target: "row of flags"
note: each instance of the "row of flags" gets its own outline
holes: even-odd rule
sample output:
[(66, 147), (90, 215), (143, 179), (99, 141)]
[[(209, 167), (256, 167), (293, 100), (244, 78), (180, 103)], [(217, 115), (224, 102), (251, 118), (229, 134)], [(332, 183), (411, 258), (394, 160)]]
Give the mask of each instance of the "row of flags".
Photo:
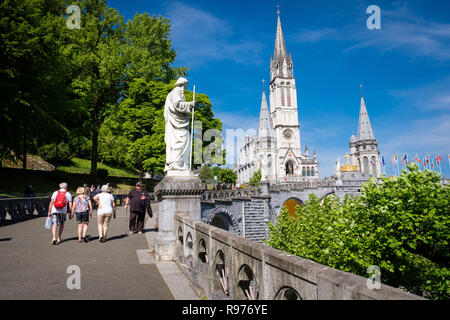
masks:
[[(418, 165), (419, 169), (423, 169), (438, 170), (442, 173), (442, 167), (441, 163), (443, 159), (443, 157), (439, 155), (429, 157), (431, 156), (427, 153), (424, 157), (419, 157), (416, 152), (416, 155), (410, 159), (406, 153), (404, 155), (400, 155), (394, 154), (390, 160), (392, 169), (394, 173), (400, 174), (400, 168), (406, 168), (408, 163), (413, 163)], [(381, 167), (386, 175), (386, 163), (383, 155), (381, 158)], [(450, 154), (448, 154), (449, 167), (450, 165)], [(374, 167), (375, 165), (371, 160), (370, 162)]]

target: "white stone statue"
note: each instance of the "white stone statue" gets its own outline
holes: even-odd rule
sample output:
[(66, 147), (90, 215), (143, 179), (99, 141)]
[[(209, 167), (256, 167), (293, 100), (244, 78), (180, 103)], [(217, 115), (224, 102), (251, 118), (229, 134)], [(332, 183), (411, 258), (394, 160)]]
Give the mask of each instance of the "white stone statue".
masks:
[(196, 102), (186, 102), (184, 95), (184, 91), (188, 83), (187, 79), (180, 77), (174, 85), (175, 87), (168, 95), (166, 99), (164, 112), (165, 124), (166, 161), (165, 172), (172, 173), (188, 173), (191, 171), (189, 167), (191, 144), (190, 121), (190, 114)]
[(341, 166), (341, 158), (337, 158), (335, 164), (336, 173), (340, 172)]
[(341, 177), (340, 166), (341, 168), (340, 159), (341, 158), (337, 158), (335, 162), (335, 165), (336, 175), (339, 180)]

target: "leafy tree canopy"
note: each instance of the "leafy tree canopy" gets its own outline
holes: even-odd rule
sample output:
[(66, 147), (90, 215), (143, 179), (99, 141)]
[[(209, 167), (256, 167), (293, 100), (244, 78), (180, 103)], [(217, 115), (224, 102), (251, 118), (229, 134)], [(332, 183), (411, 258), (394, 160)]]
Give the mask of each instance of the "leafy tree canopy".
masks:
[(237, 180), (238, 177), (236, 172), (234, 170), (227, 168), (226, 169), (222, 169), (219, 173), (218, 178), (218, 180), (222, 182), (227, 183), (235, 184)]
[(335, 197), (326, 197), (322, 202), (312, 194), (309, 199), (303, 206), (297, 208), (297, 219), (290, 217), (284, 208), (275, 225), (270, 225), (270, 237), (268, 244), (278, 249), (345, 271), (368, 277), (367, 268), (372, 265), (380, 266), (382, 282), (392, 286), (404, 288), (411, 292), (434, 299), (450, 299), (450, 293), (450, 231), (450, 186), (443, 186), (437, 173), (429, 170), (421, 171), (413, 164), (399, 176), (394, 178), (381, 178), (383, 184), (377, 184), (376, 179), (364, 184), (360, 197), (356, 198), (346, 197), (341, 201)]

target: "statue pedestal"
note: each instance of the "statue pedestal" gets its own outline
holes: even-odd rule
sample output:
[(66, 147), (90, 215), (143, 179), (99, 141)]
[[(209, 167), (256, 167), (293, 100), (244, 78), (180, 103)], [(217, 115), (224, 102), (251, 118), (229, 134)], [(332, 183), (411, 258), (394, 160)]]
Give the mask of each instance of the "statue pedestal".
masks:
[(157, 199), (159, 208), (158, 215), (158, 234), (156, 244), (156, 250), (155, 255), (157, 260), (161, 261), (174, 260), (175, 256), (175, 244), (176, 240), (175, 217), (175, 212), (183, 212), (197, 220), (201, 220), (201, 194), (206, 188), (199, 178), (193, 176), (190, 172), (187, 175), (185, 172), (174, 175), (169, 172), (159, 184), (155, 187), (154, 191)]

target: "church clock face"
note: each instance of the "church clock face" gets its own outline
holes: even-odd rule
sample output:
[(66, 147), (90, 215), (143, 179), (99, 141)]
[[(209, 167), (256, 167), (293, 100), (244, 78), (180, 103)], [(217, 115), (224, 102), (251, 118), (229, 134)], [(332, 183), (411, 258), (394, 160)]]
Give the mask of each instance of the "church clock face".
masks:
[(287, 129), (283, 131), (283, 135), (286, 140), (288, 140), (292, 139), (293, 135), (293, 134), (292, 130), (288, 129)]

